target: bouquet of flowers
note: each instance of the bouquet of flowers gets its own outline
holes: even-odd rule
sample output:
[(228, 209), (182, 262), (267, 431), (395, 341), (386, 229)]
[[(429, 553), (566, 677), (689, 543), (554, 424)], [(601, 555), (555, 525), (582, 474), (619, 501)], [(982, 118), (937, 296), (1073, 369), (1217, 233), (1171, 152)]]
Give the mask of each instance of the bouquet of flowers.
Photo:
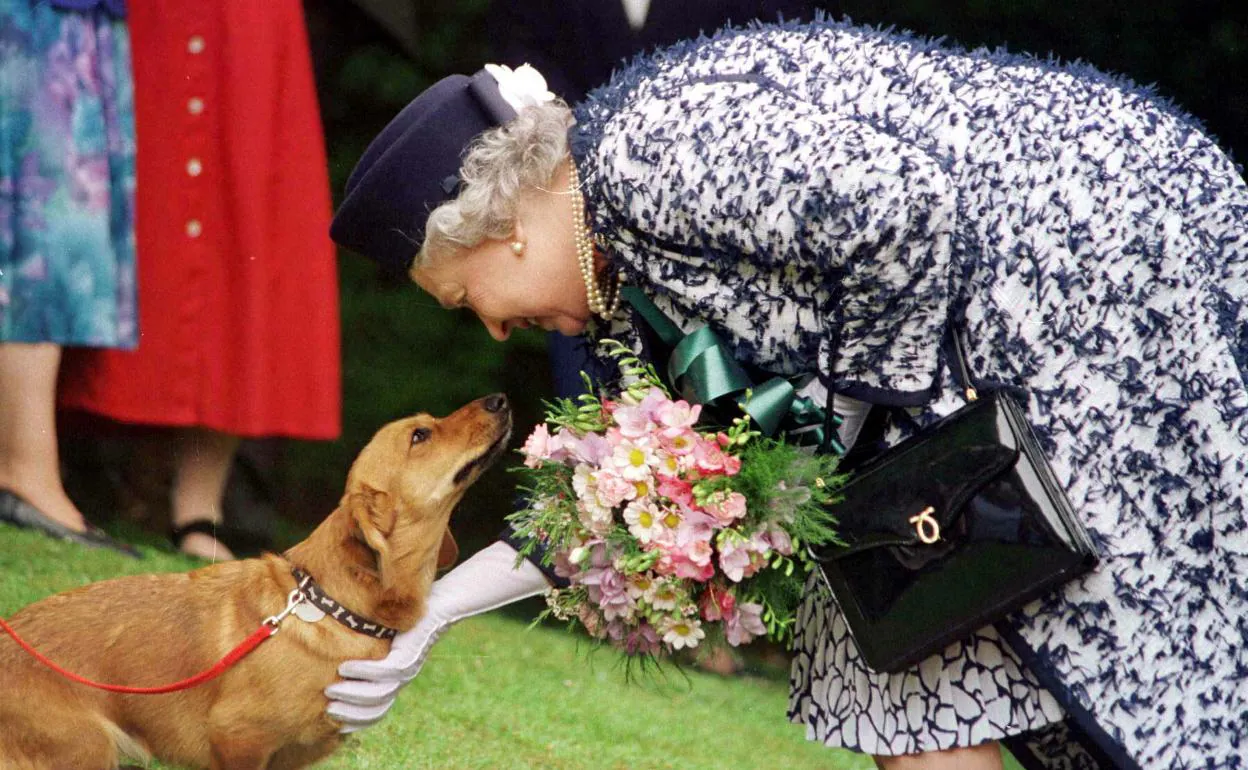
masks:
[(734, 647), (764, 635), (780, 642), (788, 639), (806, 576), (813, 567), (805, 546), (836, 542), (835, 521), (827, 507), (839, 482), (835, 455), (816, 455), (784, 441), (761, 437), (744, 414), (720, 429), (698, 429), (701, 407), (672, 397), (651, 366), (643, 364), (619, 343), (608, 340), (602, 345), (619, 363), (628, 386), (616, 395), (589, 394), (548, 404), (547, 420), (536, 427), (522, 448), (528, 506), (509, 517), (516, 533), (526, 540), (525, 555), (542, 543), (546, 562), (571, 585), (547, 593), (548, 614), (584, 627), (595, 638), (607, 641), (633, 655), (649, 657), (698, 645), (709, 631), (719, 630)]

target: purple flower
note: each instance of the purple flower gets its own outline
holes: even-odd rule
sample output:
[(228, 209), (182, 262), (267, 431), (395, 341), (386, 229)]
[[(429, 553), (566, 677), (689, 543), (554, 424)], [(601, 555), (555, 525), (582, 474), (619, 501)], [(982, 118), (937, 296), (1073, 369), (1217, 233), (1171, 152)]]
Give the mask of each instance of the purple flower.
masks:
[(627, 635), (624, 641), (624, 648), (628, 654), (653, 654), (659, 652), (659, 638), (654, 628), (648, 623), (644, 622)]

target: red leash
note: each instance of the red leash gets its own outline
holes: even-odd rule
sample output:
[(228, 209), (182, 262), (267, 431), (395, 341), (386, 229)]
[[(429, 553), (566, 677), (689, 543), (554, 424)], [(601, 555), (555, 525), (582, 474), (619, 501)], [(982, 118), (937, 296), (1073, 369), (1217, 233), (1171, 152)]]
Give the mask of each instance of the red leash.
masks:
[(250, 653), (258, 646), (277, 632), (281, 621), (304, 599), (303, 594), (296, 588), (288, 598), (287, 606), (283, 612), (265, 619), (260, 627), (209, 669), (186, 679), (167, 685), (152, 687), (133, 687), (96, 682), (68, 671), (51, 661), (19, 636), (4, 620), (0, 618), (0, 627), (24, 650), (43, 664), (70, 680), (99, 689), (119, 693), (148, 695), (170, 693), (191, 688), (216, 678)]

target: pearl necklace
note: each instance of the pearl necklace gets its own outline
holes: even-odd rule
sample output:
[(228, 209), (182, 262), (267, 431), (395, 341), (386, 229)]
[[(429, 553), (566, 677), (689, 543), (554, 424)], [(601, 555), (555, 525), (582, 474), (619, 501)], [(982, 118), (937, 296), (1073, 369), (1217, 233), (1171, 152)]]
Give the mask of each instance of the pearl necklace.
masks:
[(620, 288), (623, 278), (623, 272), (618, 272), (605, 294), (599, 288), (594, 261), (594, 248), (592, 234), (586, 220), (583, 195), (580, 188), (578, 171), (575, 162), (571, 162), (569, 192), (571, 196), (574, 224), (575, 242), (580, 270), (587, 290), (587, 301), (589, 310), (604, 320), (610, 320), (618, 310), (621, 300)]

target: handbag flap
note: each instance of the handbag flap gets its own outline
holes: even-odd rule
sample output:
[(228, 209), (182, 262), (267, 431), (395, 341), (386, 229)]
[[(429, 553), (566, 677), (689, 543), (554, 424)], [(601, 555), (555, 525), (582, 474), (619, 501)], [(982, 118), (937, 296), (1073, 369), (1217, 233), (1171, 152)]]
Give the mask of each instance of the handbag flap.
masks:
[(1005, 415), (998, 394), (989, 394), (940, 420), (864, 464), (838, 492), (840, 499), (831, 504), (845, 546), (825, 546), (815, 554), (819, 560), (835, 560), (875, 547), (916, 545), (952, 526), (964, 506), (986, 484), (1015, 465), (1019, 457), (1018, 442)]

